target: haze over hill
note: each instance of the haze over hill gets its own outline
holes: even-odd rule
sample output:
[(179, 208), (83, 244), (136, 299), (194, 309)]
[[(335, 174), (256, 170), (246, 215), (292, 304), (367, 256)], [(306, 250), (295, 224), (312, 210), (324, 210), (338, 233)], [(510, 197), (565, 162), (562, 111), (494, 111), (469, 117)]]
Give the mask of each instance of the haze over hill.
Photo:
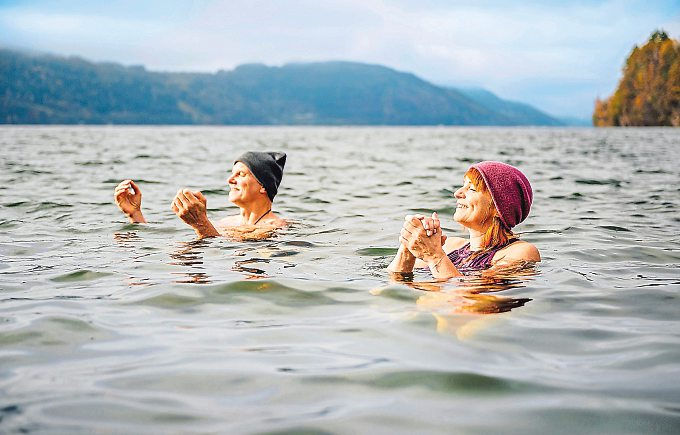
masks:
[(274, 67), (257, 64), (242, 65), (230, 71), (220, 71), (214, 74), (198, 73), (165, 73), (148, 71), (140, 66), (129, 67), (111, 63), (94, 63), (78, 58), (69, 58), (47, 55), (33, 55), (0, 49), (0, 123), (89, 124), (178, 124), (253, 125), (561, 125), (560, 121), (527, 105), (503, 100), (485, 90), (461, 90), (437, 86), (408, 73), (399, 72), (383, 66), (348, 62), (300, 63)]

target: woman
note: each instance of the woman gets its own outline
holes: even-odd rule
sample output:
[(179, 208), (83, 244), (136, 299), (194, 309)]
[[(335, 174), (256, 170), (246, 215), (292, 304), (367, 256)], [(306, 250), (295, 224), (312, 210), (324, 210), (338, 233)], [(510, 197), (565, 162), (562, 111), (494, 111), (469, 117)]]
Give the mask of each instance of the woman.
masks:
[(541, 258), (538, 249), (530, 243), (521, 240), (512, 232), (512, 228), (526, 218), (530, 210), (533, 194), (529, 181), (523, 173), (513, 166), (501, 162), (485, 161), (471, 166), (466, 173), (463, 186), (455, 192), (456, 208), (454, 219), (465, 227), (468, 233), (468, 239), (458, 238), (448, 238), (442, 233), (440, 223), (436, 213), (430, 218), (419, 216), (407, 216), (400, 234), (400, 248), (387, 270), (396, 273), (408, 273), (419, 267), (429, 267), (434, 278), (447, 278), (459, 276), (475, 271), (516, 265), (520, 263), (539, 262)]
[[(239, 215), (229, 216), (213, 224), (207, 217), (207, 201), (201, 192), (182, 189), (178, 191), (172, 203), (172, 209), (182, 220), (193, 228), (199, 238), (213, 237), (223, 235), (244, 239), (257, 239), (268, 237), (273, 231), (286, 225), (286, 221), (278, 217), (272, 210), (272, 203), (280, 185), (286, 160), (286, 154), (274, 152), (246, 152), (235, 160), (228, 182), (230, 188), (228, 200), (240, 208)], [(129, 179), (123, 181), (115, 188), (114, 197), (115, 202), (132, 223), (146, 223), (141, 210), (142, 193), (136, 183)]]

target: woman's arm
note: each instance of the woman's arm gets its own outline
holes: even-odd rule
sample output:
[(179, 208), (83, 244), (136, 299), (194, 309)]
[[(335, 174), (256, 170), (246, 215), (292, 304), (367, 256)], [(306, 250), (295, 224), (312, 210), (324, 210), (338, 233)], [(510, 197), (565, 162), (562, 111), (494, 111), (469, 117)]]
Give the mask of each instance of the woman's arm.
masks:
[(442, 246), (442, 232), (436, 214), (433, 215), (434, 224), (434, 228), (424, 228), (421, 220), (413, 216), (407, 216), (400, 235), (400, 242), (411, 252), (413, 256), (423, 260), (430, 269), (434, 278), (448, 278), (462, 276), (462, 275), (447, 256)]
[(390, 264), (387, 269), (389, 272), (396, 273), (409, 273), (413, 271), (416, 261), (416, 257), (402, 244), (400, 244), (398, 251), (396, 255)]
[(463, 276), (463, 275), (455, 266), (446, 254), (445, 254), (442, 249), (441, 253), (427, 260), (426, 264), (429, 268), (434, 278), (444, 279), (449, 278)]
[[(402, 238), (400, 236), (400, 245), (397, 254), (386, 270), (393, 273), (411, 273), (414, 268), (422, 268), (427, 266), (423, 261), (415, 257), (402, 242)], [(404, 218), (408, 221), (412, 218), (418, 219), (422, 223), (425, 217), (421, 215), (409, 215)]]

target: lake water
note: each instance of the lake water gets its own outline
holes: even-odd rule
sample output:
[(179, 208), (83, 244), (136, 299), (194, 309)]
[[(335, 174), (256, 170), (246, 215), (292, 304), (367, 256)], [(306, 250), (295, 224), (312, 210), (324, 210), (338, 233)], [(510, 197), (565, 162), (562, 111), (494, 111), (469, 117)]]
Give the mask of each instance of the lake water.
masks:
[[(552, 433), (680, 433), (680, 129), (421, 128), (55, 127), (0, 127), (0, 432), (81, 433)], [(384, 271), (395, 251), (403, 216), (416, 211), (438, 211), (448, 235), (461, 232), (450, 216), (455, 209), (451, 195), (471, 161), (502, 160), (520, 167), (532, 181), (536, 197), (531, 215), (517, 230), (540, 249), (544, 260), (534, 271), (488, 280), (471, 278), (433, 285), (426, 274), (416, 275), (413, 283), (391, 281)], [(241, 242), (219, 239), (200, 241), (169, 209), (174, 193), (183, 186), (204, 191), (212, 218), (236, 212), (226, 199), (226, 179), (234, 157), (246, 150), (283, 150), (289, 157), (274, 211), (296, 223), (269, 241)], [(129, 225), (111, 200), (115, 184), (127, 177), (137, 180), (143, 192), (147, 226)]]

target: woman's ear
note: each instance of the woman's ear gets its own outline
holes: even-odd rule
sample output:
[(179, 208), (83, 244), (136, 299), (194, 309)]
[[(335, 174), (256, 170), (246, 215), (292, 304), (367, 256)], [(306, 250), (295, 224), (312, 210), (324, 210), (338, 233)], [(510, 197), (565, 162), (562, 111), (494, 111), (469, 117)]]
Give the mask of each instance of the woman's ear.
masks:
[(262, 194), (267, 194), (266, 190), (262, 185), (259, 191)]
[(497, 209), (493, 203), (490, 206), (490, 217), (492, 218), (499, 217), (499, 214)]

